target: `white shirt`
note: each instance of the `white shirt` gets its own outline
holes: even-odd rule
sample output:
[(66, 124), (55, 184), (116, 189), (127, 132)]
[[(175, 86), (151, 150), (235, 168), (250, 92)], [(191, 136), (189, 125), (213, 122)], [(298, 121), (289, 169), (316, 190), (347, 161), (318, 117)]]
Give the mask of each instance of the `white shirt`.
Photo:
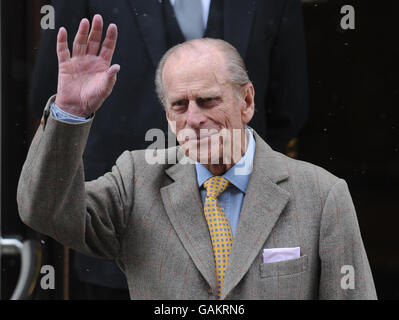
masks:
[[(207, 25), (208, 20), (210, 5), (211, 0), (201, 0), (202, 4), (203, 21), (205, 30)], [(169, 0), (172, 6), (174, 6), (175, 2), (175, 0)]]

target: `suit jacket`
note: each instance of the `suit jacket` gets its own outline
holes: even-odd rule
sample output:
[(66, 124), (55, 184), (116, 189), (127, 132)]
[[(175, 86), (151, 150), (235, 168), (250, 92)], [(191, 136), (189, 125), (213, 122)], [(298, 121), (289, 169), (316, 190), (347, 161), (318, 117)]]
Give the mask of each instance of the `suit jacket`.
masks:
[[(88, 254), (115, 259), (127, 275), (131, 299), (216, 299), (216, 282), (214, 256), (196, 178), (195, 165), (181, 162), (149, 165), (145, 159), (145, 150), (122, 153), (111, 172), (95, 180), (85, 183), (82, 156), (92, 122), (81, 124), (69, 124), (54, 120), (49, 114), (48, 103), (42, 122), (32, 143), (20, 177), (17, 195), (20, 216), (24, 222), (37, 231), (47, 234), (65, 245)], [(271, 149), (260, 136), (254, 133), (256, 144), (254, 163), (224, 281), (221, 299), (375, 299), (376, 294), (354, 207), (345, 181), (314, 165), (289, 158)], [(300, 258), (272, 263), (262, 263), (263, 248), (298, 247), (302, 250)], [(160, 151), (164, 157), (185, 160), (182, 152), (177, 147)], [(342, 287), (347, 272), (344, 266), (352, 266), (354, 289)]]

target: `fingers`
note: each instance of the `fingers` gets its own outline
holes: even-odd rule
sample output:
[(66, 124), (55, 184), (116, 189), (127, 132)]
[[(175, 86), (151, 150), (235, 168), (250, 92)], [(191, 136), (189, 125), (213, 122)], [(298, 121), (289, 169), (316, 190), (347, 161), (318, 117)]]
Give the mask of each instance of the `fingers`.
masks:
[(96, 55), (98, 54), (102, 36), (103, 24), (103, 20), (101, 15), (97, 14), (93, 17), (92, 26), (88, 39), (87, 52), (87, 54)]
[(73, 51), (72, 55), (75, 56), (80, 56), (86, 54), (88, 33), (90, 28), (90, 24), (88, 20), (86, 18), (81, 20), (78, 31), (75, 37), (73, 44)]
[(57, 52), (58, 60), (60, 64), (70, 59), (70, 52), (68, 47), (67, 38), (67, 32), (65, 28), (61, 27), (59, 30), (57, 38)]
[(112, 58), (115, 48), (118, 34), (117, 30), (117, 26), (114, 24), (110, 24), (107, 31), (106, 37), (103, 43), (100, 53), (100, 57), (102, 57), (109, 65), (111, 62)]
[[(101, 15), (96, 14), (93, 18), (91, 31), (90, 28), (90, 22), (86, 18), (81, 20), (78, 30), (73, 43), (72, 54), (73, 57), (88, 54), (93, 55), (97, 55), (100, 48), (103, 26), (103, 20)], [(109, 65), (110, 65), (115, 48), (118, 34), (117, 27), (115, 24), (110, 24), (108, 28), (104, 42), (103, 42), (99, 56)], [(63, 61), (70, 58), (67, 42), (67, 37), (65, 28), (61, 28), (58, 36), (59, 38), (57, 42), (57, 52), (59, 52)]]

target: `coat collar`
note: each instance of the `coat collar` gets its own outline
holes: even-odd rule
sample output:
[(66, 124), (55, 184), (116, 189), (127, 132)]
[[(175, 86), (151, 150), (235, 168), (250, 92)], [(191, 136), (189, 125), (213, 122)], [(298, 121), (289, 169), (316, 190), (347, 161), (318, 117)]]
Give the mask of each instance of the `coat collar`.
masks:
[(281, 159), (281, 155), (275, 152), (254, 132), (256, 145), (253, 172), (252, 172), (239, 220), (232, 250), (224, 282), (221, 299), (224, 299), (229, 293), (239, 282), (246, 273), (259, 253), (270, 234), (280, 215), (286, 206), (290, 198), (290, 194), (278, 186), (278, 183), (290, 177)]
[[(215, 265), (212, 246), (208, 227), (203, 212), (203, 207), (197, 183), (195, 168), (195, 164), (184, 164), (180, 161), (165, 171), (166, 173), (174, 182), (160, 189), (164, 206), (171, 223), (185, 248), (191, 257), (194, 263), (211, 288), (215, 290), (216, 282)], [(178, 159), (183, 161), (187, 160), (178, 147)]]

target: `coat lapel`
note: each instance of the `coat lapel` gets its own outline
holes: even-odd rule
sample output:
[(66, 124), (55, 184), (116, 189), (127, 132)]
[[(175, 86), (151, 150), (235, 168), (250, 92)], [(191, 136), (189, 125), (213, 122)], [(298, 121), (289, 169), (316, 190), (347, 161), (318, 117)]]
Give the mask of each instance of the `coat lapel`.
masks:
[(229, 262), (225, 277), (222, 295), (222, 300), (236, 286), (248, 270), (261, 250), (263, 245), (269, 236), (282, 211), (285, 207), (290, 197), (289, 193), (278, 186), (277, 183), (287, 178), (288, 174), (280, 162), (278, 154), (274, 153), (270, 147), (255, 133), (256, 147), (253, 169), (244, 201)]
[(163, 22), (164, 21), (162, 7), (162, 1), (154, 0), (147, 0), (143, 1), (137, 0), (129, 0), (133, 9), (133, 13), (137, 19), (138, 24), (143, 38), (146, 45), (154, 67), (157, 67), (159, 61), (167, 48), (165, 30)]
[(178, 163), (166, 170), (166, 174), (175, 181), (173, 183), (161, 188), (161, 195), (166, 212), (177, 234), (185, 248), (191, 257), (194, 263), (211, 288), (216, 291), (216, 280), (214, 256), (208, 227), (203, 212), (203, 206), (198, 187), (196, 175), (195, 166), (191, 164), (186, 164)]
[(252, 22), (255, 14), (255, 10), (256, 4), (255, 0), (224, 0), (224, 40), (232, 44), (238, 51), (243, 59), (245, 59), (247, 49), (251, 32), (252, 26)]

